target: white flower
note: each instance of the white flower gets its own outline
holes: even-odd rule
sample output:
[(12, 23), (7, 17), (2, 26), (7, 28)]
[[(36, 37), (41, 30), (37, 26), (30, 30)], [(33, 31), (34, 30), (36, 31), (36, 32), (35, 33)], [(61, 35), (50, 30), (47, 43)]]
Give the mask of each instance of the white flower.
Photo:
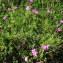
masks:
[(25, 57), (25, 61), (27, 62), (28, 61), (28, 57)]
[(60, 24), (63, 24), (63, 20), (60, 20)]
[(8, 16), (4, 16), (3, 19), (3, 20), (7, 20)]
[(26, 6), (26, 10), (29, 11), (31, 9), (30, 6)]

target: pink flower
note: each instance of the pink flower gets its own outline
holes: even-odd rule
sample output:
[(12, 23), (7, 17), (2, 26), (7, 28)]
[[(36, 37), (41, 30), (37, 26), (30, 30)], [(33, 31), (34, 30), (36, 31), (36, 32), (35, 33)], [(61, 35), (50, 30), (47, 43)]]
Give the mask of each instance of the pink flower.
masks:
[(29, 0), (30, 3), (33, 3), (33, 0)]
[(31, 51), (33, 56), (37, 56), (38, 53), (36, 49), (32, 49)]
[(60, 24), (63, 24), (63, 20), (60, 20)]
[(49, 45), (42, 45), (41, 47), (44, 51), (48, 51), (49, 47)]
[(56, 31), (57, 32), (62, 32), (62, 29), (61, 28), (57, 28)]
[(40, 12), (36, 9), (32, 9), (32, 11), (34, 14), (38, 14)]

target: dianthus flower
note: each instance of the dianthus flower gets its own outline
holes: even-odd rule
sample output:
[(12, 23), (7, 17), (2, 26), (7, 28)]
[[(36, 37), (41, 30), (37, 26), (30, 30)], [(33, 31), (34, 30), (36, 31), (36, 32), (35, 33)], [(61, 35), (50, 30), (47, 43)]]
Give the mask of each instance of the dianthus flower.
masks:
[(33, 56), (37, 56), (38, 53), (36, 49), (32, 49), (31, 51)]

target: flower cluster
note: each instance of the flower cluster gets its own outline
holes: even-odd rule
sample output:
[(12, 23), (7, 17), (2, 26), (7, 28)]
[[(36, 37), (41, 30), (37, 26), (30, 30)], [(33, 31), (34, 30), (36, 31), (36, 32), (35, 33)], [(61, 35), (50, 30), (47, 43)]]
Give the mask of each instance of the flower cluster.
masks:
[[(38, 52), (35, 48), (31, 50), (31, 52), (33, 56), (37, 56)], [(49, 47), (49, 45), (42, 45), (41, 48), (42, 49), (45, 51), (48, 51)]]
[[(26, 6), (26, 10), (28, 11), (31, 10), (31, 12), (37, 15), (38, 13), (39, 15), (39, 11), (35, 8), (32, 8), (32, 4), (31, 5), (30, 7), (30, 5)], [(33, 2), (35, 1), (33, 0), (29, 0), (29, 3), (34, 3)]]

